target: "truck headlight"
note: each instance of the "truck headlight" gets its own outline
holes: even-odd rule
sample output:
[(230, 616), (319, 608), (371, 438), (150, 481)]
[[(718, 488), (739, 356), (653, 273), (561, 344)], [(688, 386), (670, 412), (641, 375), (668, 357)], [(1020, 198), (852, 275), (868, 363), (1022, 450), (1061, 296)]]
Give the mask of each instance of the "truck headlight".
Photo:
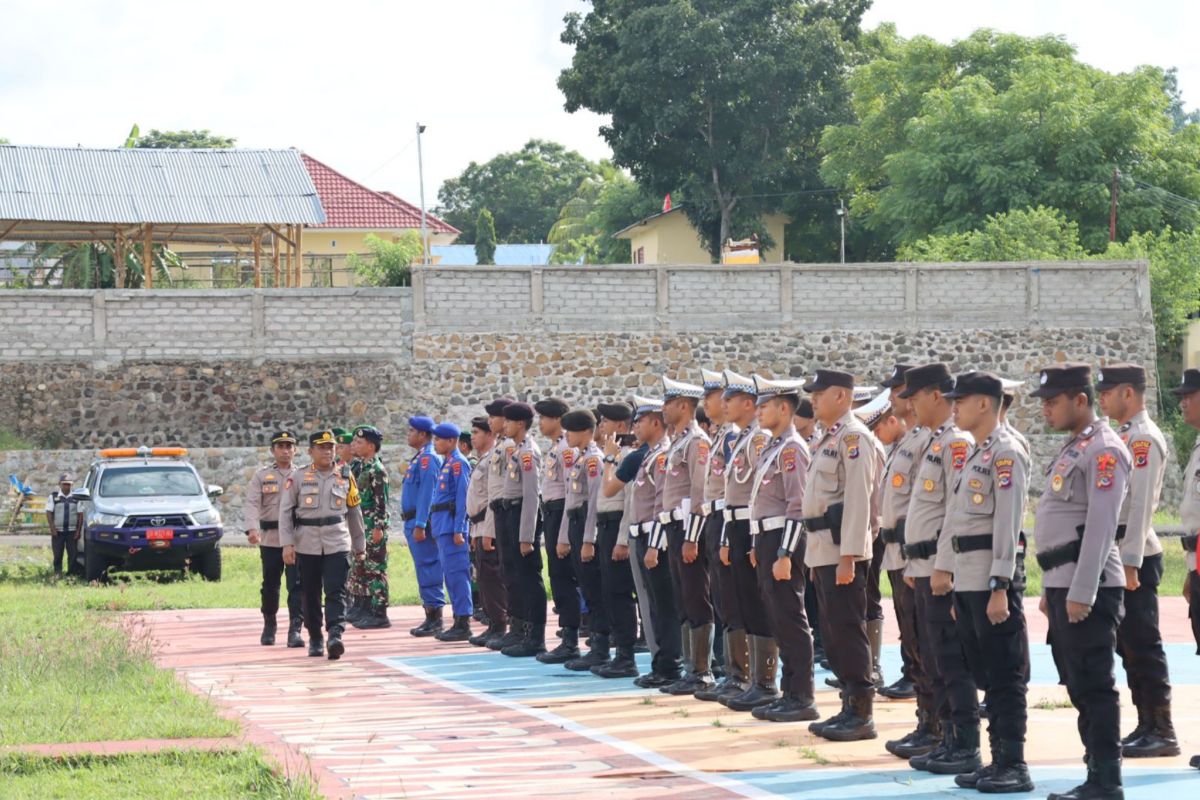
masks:
[(91, 520), (93, 524), (108, 527), (120, 527), (126, 518), (121, 515), (110, 514), (97, 512), (93, 515)]
[(192, 516), (194, 522), (199, 525), (219, 524), (221, 519), (219, 513), (214, 508), (193, 513)]

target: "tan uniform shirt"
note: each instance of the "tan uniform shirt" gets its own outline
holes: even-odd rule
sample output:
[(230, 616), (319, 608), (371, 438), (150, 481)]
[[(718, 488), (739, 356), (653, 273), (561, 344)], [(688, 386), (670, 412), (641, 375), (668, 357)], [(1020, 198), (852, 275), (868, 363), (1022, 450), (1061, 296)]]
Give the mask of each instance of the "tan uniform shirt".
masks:
[(539, 503), (539, 480), (542, 469), (542, 456), (536, 442), (529, 436), (519, 445), (512, 441), (506, 450), (509, 454), (506, 458), (506, 469), (502, 493), (502, 497), (509, 500), (522, 499), (519, 538), (520, 543), (534, 543), (536, 538)]
[(576, 453), (567, 443), (565, 433), (551, 448), (543, 460), (544, 472), (541, 483), (541, 492), (543, 501), (551, 501), (565, 498), (567, 492), (566, 481), (567, 474), (574, 464)]
[[(1186, 536), (1195, 536), (1200, 530), (1200, 439), (1198, 439), (1191, 454), (1184, 472), (1183, 499), (1180, 506), (1180, 515)], [(1186, 553), (1188, 571), (1197, 571), (1197, 554), (1194, 550)]]
[[(725, 469), (725, 520), (750, 520), (749, 506), (754, 486), (753, 478), (758, 457), (769, 443), (770, 435), (759, 427), (757, 421), (753, 421), (745, 428), (740, 430), (730, 449), (729, 461)], [(728, 545), (727, 537), (723, 528), (721, 542), (722, 547)]]
[[(493, 447), (479, 457), (470, 475), (467, 493), (467, 514), (470, 527), (470, 538), (474, 539), (483, 537), (495, 538), (494, 521), (490, 504), (489, 490), (492, 471), (492, 464), (499, 452), (497, 447)], [(478, 522), (470, 521), (482, 514)]]
[(1167, 445), (1164, 435), (1144, 409), (1117, 430), (1118, 435), (1130, 450), (1133, 468), (1130, 475), (1128, 493), (1122, 506), (1119, 524), (1126, 526), (1124, 537), (1119, 545), (1122, 562), (1125, 566), (1141, 567), (1145, 556), (1151, 556), (1164, 552), (1152, 525), (1152, 519), (1160, 498), (1166, 467)]
[[(973, 443), (971, 436), (960, 430), (949, 419), (932, 433), (926, 447), (920, 456), (920, 461), (913, 484), (906, 520), (907, 562), (904, 575), (916, 578), (931, 578), (935, 567), (935, 556), (943, 547), (950, 548), (951, 541), (941, 539), (949, 498), (958, 475), (965, 465), (967, 456)], [(932, 541), (934, 549), (922, 558), (913, 558), (911, 546)]]
[[(335, 467), (324, 473), (310, 466), (304, 470), (296, 470), (285, 482), (279, 509), (279, 538), (282, 546), (294, 546), (297, 553), (309, 555), (335, 554), (352, 550), (356, 553), (365, 551), (365, 534), (357, 488), (349, 470)], [(306, 525), (296, 524), (308, 520), (328, 521), (320, 525)]]
[(764, 450), (757, 464), (751, 502), (752, 536), (782, 528), (781, 548), (793, 554), (801, 540), (805, 485), (811, 458), (808, 448), (793, 426), (789, 427), (780, 437), (773, 439)]
[(902, 570), (906, 565), (899, 528), (906, 518), (916, 473), (920, 463), (920, 457), (928, 445), (932, 431), (925, 427), (917, 426), (906, 432), (891, 450), (884, 464), (883, 490), (880, 524), (887, 541), (882, 566), (884, 570)]
[(808, 567), (836, 566), (842, 556), (852, 556), (856, 562), (872, 558), (871, 500), (877, 480), (877, 457), (872, 434), (853, 412), (847, 412), (841, 419), (818, 437), (814, 437), (811, 463), (804, 492), (803, 513), (805, 519), (820, 517), (833, 505), (843, 503), (840, 544), (835, 543), (831, 529), (809, 530), (805, 561)]
[[(667, 453), (666, 473), (660, 503), (656, 508), (660, 525), (650, 546), (661, 549), (668, 545), (664, 526), (672, 522), (682, 522), (685, 526), (685, 536), (690, 541), (698, 541), (699, 528), (689, 520), (693, 508), (702, 505), (711, 444), (709, 438), (694, 420), (673, 442)], [(694, 532), (697, 538), (690, 536)]]
[(558, 542), (562, 543), (569, 542), (570, 512), (586, 505), (582, 542), (595, 544), (597, 534), (597, 524), (598, 502), (602, 481), (603, 453), (593, 441), (586, 451), (574, 458), (567, 476), (567, 491)]
[[(287, 480), (296, 470), (295, 466), (285, 470), (272, 465), (258, 469), (252, 477), (246, 490), (243, 514), (246, 531), (258, 530), (261, 534), (261, 545), (269, 547), (281, 547), (278, 526), (280, 503), (283, 488)], [(262, 522), (276, 523), (272, 530), (262, 530)]]
[(656, 521), (656, 508), (659, 502), (666, 472), (667, 452), (671, 441), (664, 435), (654, 446), (649, 448), (633, 482), (632, 487), (626, 487), (630, 497), (630, 536), (634, 538), (650, 534), (652, 527), (650, 523)]

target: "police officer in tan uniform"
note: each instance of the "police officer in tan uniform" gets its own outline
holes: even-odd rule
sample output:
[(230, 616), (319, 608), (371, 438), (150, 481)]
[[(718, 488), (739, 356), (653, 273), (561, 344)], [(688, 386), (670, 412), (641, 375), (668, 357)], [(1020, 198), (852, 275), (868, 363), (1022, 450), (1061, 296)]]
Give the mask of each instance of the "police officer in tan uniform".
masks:
[(494, 517), (490, 505), (490, 479), (493, 472), (493, 460), (499, 456), (491, 420), (486, 416), (472, 418), (471, 443), (472, 449), (478, 456), (472, 470), (467, 495), (467, 512), (470, 529), (470, 544), (474, 560), (480, 600), (488, 621), (487, 628), (467, 640), (474, 646), (486, 647), (490, 639), (503, 637), (507, 624), (507, 606), (498, 553), (495, 547)]
[(951, 548), (939, 547), (936, 567), (953, 573), (956, 626), (967, 660), (975, 675), (982, 676), (986, 692), (992, 762), (976, 771), (956, 776), (957, 784), (991, 794), (1033, 791), (1024, 751), (1027, 722), (1026, 698), (1029, 666), (1028, 632), (1023, 611), (1023, 585), (1016, 580), (1022, 521), (1029, 477), (1021, 446), (999, 420), (1003, 391), (999, 377), (989, 372), (970, 372), (958, 375), (954, 389), (945, 396), (954, 399), (955, 421), (977, 442), (954, 483), (941, 537)]
[(543, 464), (541, 450), (529, 433), (534, 415), (534, 408), (527, 403), (515, 402), (504, 406), (505, 431), (511, 443), (506, 450), (507, 456), (501, 504), (501, 514), (497, 525), (505, 574), (509, 587), (510, 609), (519, 609), (522, 625), (520, 641), (500, 649), (504, 655), (512, 657), (533, 657), (545, 652), (546, 600), (542, 560), (538, 538), (542, 531), (539, 522), (539, 491)]
[(260, 639), (261, 645), (274, 645), (276, 630), (276, 616), (279, 605), (281, 576), (286, 586), (289, 621), (287, 647), (297, 648), (305, 646), (301, 631), (303, 624), (301, 591), (297, 566), (284, 564), (279, 534), (279, 509), (283, 486), (295, 470), (293, 462), (298, 441), (291, 431), (281, 431), (272, 436), (270, 447), (274, 463), (256, 470), (245, 493), (244, 522), (250, 544), (259, 546), (260, 558), (262, 564), (261, 609), (264, 619), (264, 626)]
[(482, 557), (486, 560), (494, 557), (501, 584), (501, 589), (507, 621), (507, 629), (488, 636), (485, 643), (488, 649), (497, 651), (520, 642), (524, 635), (524, 626), (519, 617), (519, 594), (514, 586), (516, 575), (509, 572), (499, 534), (503, 512), (504, 493), (509, 462), (515, 449), (514, 443), (506, 434), (506, 420), (503, 413), (505, 407), (515, 401), (507, 396), (494, 399), (484, 407), (490, 429), (495, 437), (495, 443), (487, 468), (487, 488), (488, 512), (480, 539)]
[(869, 431), (852, 411), (854, 376), (842, 371), (818, 369), (814, 378), (803, 387), (812, 395), (814, 410), (823, 432), (811, 442), (812, 462), (808, 472), (803, 501), (804, 526), (807, 531), (805, 564), (814, 571), (816, 589), (820, 594), (822, 637), (833, 671), (843, 687), (843, 710), (829, 719), (809, 725), (812, 733), (837, 742), (876, 738), (873, 717), (874, 682), (872, 678), (870, 648), (866, 630), (867, 576), (872, 556), (872, 497), (877, 481), (876, 450)]
[(546, 555), (553, 602), (558, 614), (561, 640), (554, 649), (536, 656), (543, 663), (560, 664), (579, 657), (578, 636), (581, 620), (581, 607), (578, 580), (571, 562), (569, 543), (559, 537), (566, 530), (562, 523), (567, 491), (567, 475), (574, 465), (576, 453), (569, 445), (561, 421), (570, 408), (563, 399), (551, 397), (537, 401), (533, 408), (538, 413), (540, 433), (553, 443), (543, 459), (543, 471), (540, 483)]
[(1141, 366), (1124, 363), (1108, 365), (1099, 372), (1097, 386), (1101, 411), (1118, 424), (1117, 433), (1130, 451), (1133, 463), (1127, 497), (1123, 503), (1117, 533), (1125, 577), (1125, 616), (1118, 629), (1118, 646), (1138, 717), (1137, 727), (1121, 741), (1124, 758), (1177, 756), (1181, 752), (1172, 721), (1169, 671), (1159, 625), (1158, 587), (1163, 575), (1163, 549), (1151, 523), (1160, 498), (1166, 466), (1167, 442), (1159, 427), (1151, 420), (1145, 406), (1146, 372)]
[[(1192, 630), (1197, 647), (1197, 655), (1200, 655), (1200, 575), (1197, 571), (1197, 542), (1200, 529), (1200, 438), (1198, 438), (1184, 470), (1184, 496), (1179, 511), (1185, 531), (1182, 543), (1186, 556), (1186, 573), (1183, 586), (1183, 595), (1188, 604)], [(1187, 369), (1182, 376), (1181, 385), (1170, 391), (1179, 397), (1181, 413), (1185, 422), (1194, 429), (1200, 429), (1200, 370)], [(1190, 765), (1195, 768), (1200, 768), (1200, 755), (1191, 757)]]
[(1132, 465), (1129, 452), (1106, 418), (1097, 418), (1093, 410), (1094, 391), (1090, 366), (1070, 362), (1041, 369), (1039, 388), (1030, 394), (1041, 399), (1043, 415), (1050, 428), (1068, 433), (1064, 446), (1047, 471), (1045, 489), (1037, 510), (1034, 536), (1043, 577), (1042, 611), (1049, 617), (1050, 639), (1071, 699), (1079, 713), (1079, 728), (1088, 764), (1087, 782), (1068, 792), (1048, 795), (1051, 800), (1123, 798), (1118, 693), (1115, 687), (1113, 659), (1123, 608), (1125, 576), (1116, 539), (1120, 513)]
[(298, 564), (303, 598), (303, 620), (309, 632), (309, 655), (319, 657), (326, 651), (322, 631), (322, 587), (325, 595), (325, 630), (328, 634), (328, 659), (337, 660), (345, 652), (342, 638), (345, 622), (345, 590), (352, 557), (362, 560), (365, 556), (365, 535), (357, 487), (348, 465), (334, 467), (335, 436), (329, 429), (310, 434), (309, 454), (312, 464), (302, 471), (298, 470), (286, 479), (279, 508), (279, 534), (285, 565)]

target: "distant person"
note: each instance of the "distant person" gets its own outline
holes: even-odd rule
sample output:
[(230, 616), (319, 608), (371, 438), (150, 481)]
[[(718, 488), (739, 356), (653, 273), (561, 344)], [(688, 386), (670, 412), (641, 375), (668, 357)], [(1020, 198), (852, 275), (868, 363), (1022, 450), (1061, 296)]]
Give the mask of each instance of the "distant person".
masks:
[(67, 558), (67, 574), (78, 574), (77, 560), (78, 542), (80, 534), (78, 502), (72, 498), (73, 479), (65, 473), (59, 476), (59, 489), (49, 495), (46, 513), (51, 533), (52, 555), (52, 565), (55, 576), (63, 575), (62, 559), (65, 551)]

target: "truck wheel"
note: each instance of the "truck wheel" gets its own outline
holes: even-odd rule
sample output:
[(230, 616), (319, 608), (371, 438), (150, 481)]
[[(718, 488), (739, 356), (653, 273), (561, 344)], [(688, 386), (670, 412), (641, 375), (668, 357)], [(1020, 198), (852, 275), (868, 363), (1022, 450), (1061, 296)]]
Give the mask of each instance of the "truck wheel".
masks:
[(220, 546), (216, 545), (209, 553), (192, 557), (192, 572), (199, 574), (205, 581), (220, 581), (222, 572), (222, 559)]
[(109, 565), (106, 558), (93, 546), (89, 546), (85, 548), (85, 578), (89, 583), (93, 582), (108, 583), (107, 569)]

